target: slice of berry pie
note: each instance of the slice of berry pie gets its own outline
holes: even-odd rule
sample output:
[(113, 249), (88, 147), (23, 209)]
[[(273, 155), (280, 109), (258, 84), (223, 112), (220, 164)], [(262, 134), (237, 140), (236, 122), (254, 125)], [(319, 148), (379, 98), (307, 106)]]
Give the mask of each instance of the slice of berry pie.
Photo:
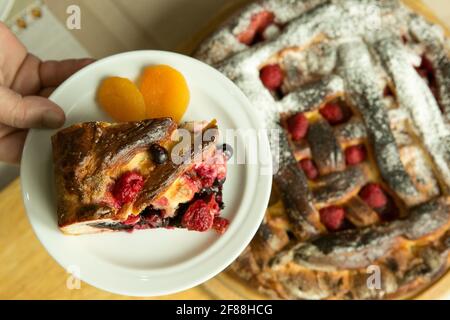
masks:
[[(232, 267), (235, 273), (262, 292), (276, 298), (301, 299), (362, 299), (402, 297), (409, 296), (429, 285), (449, 269), (450, 257), (450, 55), (448, 41), (439, 27), (431, 24), (397, 0), (256, 0), (234, 16), (202, 44), (196, 53), (197, 57), (215, 66), (237, 84), (254, 104), (270, 130), (272, 151), (278, 164), (274, 179), (273, 197), (263, 223), (250, 245)], [(377, 286), (369, 277), (377, 271), (379, 276)]]
[(108, 231), (131, 231), (139, 229), (160, 228), (185, 228), (189, 230), (202, 231), (213, 229), (221, 234), (226, 231), (229, 221), (219, 216), (223, 207), (222, 196), (222, 187), (226, 177), (226, 162), (230, 156), (230, 147), (216, 147), (218, 132), (216, 122), (186, 122), (179, 127), (169, 117), (135, 122), (113, 124), (102, 122), (90, 122), (77, 124), (60, 131), (52, 137), (56, 187), (58, 206), (57, 210), (59, 227), (65, 234), (81, 234)]

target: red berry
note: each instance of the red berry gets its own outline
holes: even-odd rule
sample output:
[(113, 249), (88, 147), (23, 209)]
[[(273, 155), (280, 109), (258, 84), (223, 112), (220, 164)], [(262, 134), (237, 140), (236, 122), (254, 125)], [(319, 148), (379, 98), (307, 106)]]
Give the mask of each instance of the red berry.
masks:
[(360, 192), (359, 195), (370, 207), (375, 208), (380, 208), (384, 207), (387, 203), (388, 199), (385, 193), (382, 189), (381, 186), (375, 183), (370, 183), (363, 187)]
[(333, 231), (339, 230), (342, 226), (344, 221), (345, 215), (345, 210), (341, 207), (335, 206), (331, 206), (321, 209), (319, 212), (321, 222), (323, 223), (328, 230)]
[(293, 116), (289, 118), (287, 122), (288, 126), (288, 130), (293, 140), (297, 141), (305, 137), (307, 133), (309, 125), (308, 121), (304, 114), (302, 113), (298, 113)]
[(220, 234), (223, 234), (228, 228), (230, 222), (227, 219), (219, 217), (215, 217), (213, 224), (213, 229)]
[(319, 174), (317, 169), (314, 163), (311, 159), (304, 159), (299, 162), (301, 168), (304, 172), (308, 179), (313, 180), (317, 178)]
[(218, 174), (216, 166), (212, 164), (202, 163), (195, 168), (195, 171), (202, 184), (202, 188), (206, 188), (211, 187), (216, 179)]
[(113, 196), (119, 203), (121, 205), (134, 201), (137, 195), (143, 187), (144, 183), (144, 178), (137, 172), (130, 171), (121, 175), (113, 187), (112, 192)]
[(240, 33), (237, 37), (240, 42), (247, 45), (251, 45), (254, 41), (257, 35), (261, 35), (268, 26), (273, 23), (275, 17), (273, 13), (269, 11), (263, 11), (253, 15), (251, 18), (250, 24), (247, 29)]
[(347, 164), (351, 165), (355, 165), (362, 162), (366, 159), (367, 155), (367, 153), (364, 145), (357, 145), (349, 147), (345, 150), (345, 155)]
[(332, 125), (341, 123), (345, 120), (345, 116), (343, 111), (339, 104), (335, 103), (327, 103), (326, 105), (319, 110), (320, 114)]
[(182, 219), (182, 225), (189, 230), (198, 231), (202, 232), (210, 229), (213, 225), (214, 220), (216, 213), (220, 210), (218, 205), (215, 200), (215, 197), (211, 196), (208, 200), (197, 200), (190, 205), (184, 215)]
[(277, 90), (282, 84), (284, 76), (280, 66), (278, 64), (274, 64), (272, 65), (268, 65), (263, 67), (260, 71), (260, 78), (265, 87), (270, 90)]

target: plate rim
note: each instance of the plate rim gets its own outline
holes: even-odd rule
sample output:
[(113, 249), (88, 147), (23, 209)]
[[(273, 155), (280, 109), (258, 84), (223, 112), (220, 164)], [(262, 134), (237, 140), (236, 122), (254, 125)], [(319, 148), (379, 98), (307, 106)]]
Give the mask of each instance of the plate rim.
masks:
[[(200, 284), (208, 280), (221, 272), (235, 260), (242, 252), (257, 232), (260, 223), (263, 219), (270, 197), (272, 181), (272, 171), (269, 171), (270, 174), (260, 175), (256, 181), (260, 186), (254, 186), (255, 190), (261, 191), (254, 193), (253, 199), (257, 199), (259, 204), (251, 207), (252, 212), (255, 208), (259, 212), (258, 219), (258, 224), (254, 224), (252, 229), (247, 234), (246, 238), (242, 240), (239, 250), (234, 250), (234, 254), (230, 254), (229, 258), (224, 260), (220, 265), (206, 273), (203, 277), (199, 277), (184, 286), (178, 286), (176, 290), (127, 290), (123, 288), (112, 288), (111, 285), (105, 285), (96, 281), (90, 276), (80, 276), (81, 280), (89, 284), (101, 289), (118, 294), (124, 294), (130, 296), (158, 296), (182, 291)], [(255, 129), (263, 129), (265, 128), (258, 112), (245, 95), (233, 82), (218, 71), (210, 66), (194, 58), (173, 52), (157, 50), (136, 50), (117, 54), (98, 60), (91, 65), (81, 70), (70, 77), (59, 87), (55, 91), (50, 98), (51, 99), (65, 89), (72, 82), (74, 78), (81, 77), (86, 73), (89, 73), (91, 68), (95, 68), (97, 64), (101, 64), (124, 56), (148, 54), (172, 56), (176, 59), (181, 59), (201, 65), (221, 79), (226, 85), (234, 88), (234, 94), (237, 94), (245, 107), (245, 112), (249, 118), (249, 124)], [(27, 197), (27, 189), (26, 185), (27, 177), (21, 174), (20, 181), (23, 200), (27, 217), (32, 227), (33, 231), (49, 255), (61, 266), (66, 270), (70, 264), (63, 256), (57, 256), (59, 252), (50, 252), (51, 249), (36, 225), (33, 222), (31, 202)], [(36, 130), (32, 129), (26, 139), (24, 147), (24, 156), (21, 162), (21, 173), (24, 167), (26, 160), (26, 155), (29, 149), (29, 142), (33, 134)], [(264, 134), (262, 145), (265, 151), (271, 153), (267, 134)], [(272, 170), (272, 164), (272, 157), (269, 157), (268, 170)], [(248, 216), (248, 211), (242, 217), (243, 222)], [(65, 111), (69, 111), (71, 107), (63, 108)], [(223, 243), (223, 247), (227, 247), (227, 243)], [(186, 259), (189, 261), (195, 259)]]

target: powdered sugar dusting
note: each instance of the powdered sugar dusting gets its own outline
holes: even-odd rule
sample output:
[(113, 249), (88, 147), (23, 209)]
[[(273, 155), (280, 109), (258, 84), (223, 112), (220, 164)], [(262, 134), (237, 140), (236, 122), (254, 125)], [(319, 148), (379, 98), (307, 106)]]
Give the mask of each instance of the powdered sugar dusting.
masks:
[(415, 125), (419, 132), (425, 147), (429, 152), (435, 163), (440, 173), (448, 191), (450, 187), (450, 133), (449, 128), (445, 123), (438, 105), (430, 89), (424, 81), (417, 73), (412, 66), (408, 64), (404, 57), (406, 53), (396, 38), (388, 38), (378, 42), (377, 50), (387, 67), (395, 83), (397, 90), (397, 95), (400, 106), (409, 112)]
[[(353, 44), (361, 42), (369, 54), (366, 62), (373, 67), (368, 70), (376, 74), (377, 68), (384, 68), (378, 61), (378, 54), (382, 58), (389, 54), (389, 46), (383, 45), (385, 38), (398, 38), (410, 28), (422, 30), (429, 25), (424, 25), (423, 20), (413, 15), (397, 1), (352, 0), (344, 1), (335, 0), (323, 5), (324, 1), (302, 1), (295, 11), (292, 8), (294, 1), (284, 1), (280, 4), (272, 1), (264, 1), (253, 6), (236, 18), (243, 25), (248, 24), (251, 16), (259, 10), (279, 8), (274, 12), (281, 23), (289, 21), (282, 12), (290, 12), (292, 21), (288, 22), (279, 37), (236, 52), (226, 59), (219, 59), (218, 68), (239, 85), (262, 114), (268, 128), (279, 128), (279, 113), (284, 112), (307, 111), (319, 105), (326, 97), (338, 92), (351, 89), (345, 87), (344, 82), (348, 85), (359, 83), (365, 76), (371, 80), (369, 84), (374, 87), (379, 87), (379, 77), (350, 70), (360, 70), (363, 65), (354, 61), (348, 61), (347, 69), (339, 74), (346, 74), (344, 81), (334, 74), (334, 68), (328, 68), (329, 76), (321, 74), (322, 79), (308, 83), (295, 83), (291, 81), (282, 100), (278, 101), (265, 89), (259, 78), (259, 69), (265, 62), (280, 58), (279, 63), (285, 67), (288, 75), (292, 72), (292, 79), (304, 79), (305, 69), (293, 62), (292, 55), (306, 55), (309, 59), (303, 58), (296, 60), (305, 62), (310, 70), (315, 65), (332, 65), (336, 63), (335, 49), (347, 45), (351, 54)], [(411, 67), (409, 74), (394, 73), (399, 80), (395, 82), (401, 104), (411, 104), (414, 99), (405, 97), (410, 81), (405, 81), (405, 77), (411, 77), (422, 83), (420, 90), (415, 90), (413, 96), (420, 92), (423, 105), (433, 105), (432, 109), (424, 108), (411, 108), (416, 111), (412, 118), (419, 128), (426, 127), (425, 123), (436, 123), (435, 132), (423, 136), (427, 148), (444, 177), (448, 177), (448, 159), (445, 155), (447, 147), (443, 147), (442, 139), (447, 139), (448, 134), (435, 100), (425, 85)], [(385, 172), (385, 179), (392, 180), (391, 187), (410, 200), (417, 194), (415, 189), (402, 166), (387, 118), (380, 122), (381, 127), (374, 127), (372, 131), (374, 141), (389, 140), (388, 144), (377, 150), (380, 160), (379, 164)], [(375, 102), (374, 109), (383, 109), (383, 102), (379, 99), (380, 93), (374, 89), (364, 93), (370, 107)], [(215, 50), (207, 40), (199, 57), (213, 57), (222, 55), (221, 50)], [(312, 45), (315, 40), (321, 38), (330, 39), (322, 45), (321, 54), (307, 54), (317, 52), (318, 46)], [(426, 38), (432, 43), (442, 39), (434, 28)], [(300, 51), (293, 51), (277, 56), (284, 48), (301, 48)], [(406, 50), (401, 59), (411, 60), (411, 52), (407, 58)], [(281, 150), (281, 154), (288, 155), (288, 150)], [(280, 162), (284, 157), (274, 159)], [(294, 64), (293, 71), (288, 68)], [(232, 34), (238, 32), (234, 28)], [(356, 91), (364, 88), (356, 87)], [(324, 51), (323, 45), (328, 49)]]
[[(285, 206), (289, 217), (294, 216), (293, 225), (302, 235), (291, 241), (292, 246), (280, 253), (265, 270), (251, 271), (258, 279), (269, 278), (290, 297), (299, 298), (335, 298), (344, 293), (356, 298), (379, 297), (384, 293), (368, 293), (359, 289), (350, 273), (350, 286), (339, 292), (340, 285), (330, 285), (330, 274), (321, 275), (314, 273), (321, 285), (309, 287), (304, 284), (312, 274), (311, 270), (334, 271), (365, 267), (370, 264), (384, 265), (380, 257), (387, 257), (395, 262), (395, 247), (398, 237), (414, 240), (439, 229), (449, 222), (450, 161), (450, 61), (445, 37), (440, 29), (414, 14), (397, 0), (265, 0), (249, 6), (203, 44), (196, 56), (214, 65), (237, 84), (249, 98), (261, 114), (267, 128), (280, 130), (271, 132), (271, 143), (276, 162), (280, 168), (289, 173), (286, 184), (281, 174), (275, 177), (276, 182), (282, 180)], [(321, 237), (316, 223), (317, 215), (313, 194), (318, 189), (309, 185), (301, 171), (297, 169), (288, 138), (280, 126), (280, 113), (312, 112), (336, 96), (350, 103), (355, 114), (346, 123), (332, 127), (333, 138), (328, 132), (326, 139), (343, 148), (349, 144), (365, 142), (373, 151), (380, 174), (392, 193), (402, 200), (402, 207), (408, 208), (409, 218), (382, 225), (372, 225), (364, 229), (344, 231)], [(267, 10), (275, 14), (276, 32), (266, 40), (250, 46), (244, 45), (235, 38), (250, 24), (252, 16), (262, 10)], [(267, 90), (259, 78), (259, 69), (267, 64), (278, 64), (284, 72), (284, 83), (277, 92)], [(394, 292), (405, 283), (421, 275), (410, 273), (409, 278), (392, 271), (388, 292)], [(424, 62), (423, 55), (429, 60), (434, 70), (435, 83), (422, 79), (414, 68), (420, 68)], [(322, 168), (340, 174), (345, 171), (329, 165)], [(257, 259), (273, 253), (256, 251), (252, 253)], [(346, 195), (333, 198), (346, 202)], [(443, 265), (436, 263), (434, 271), (440, 270)], [(306, 142), (302, 145), (314, 157)], [(328, 144), (321, 149), (330, 149)], [(341, 185), (337, 191), (345, 190)]]

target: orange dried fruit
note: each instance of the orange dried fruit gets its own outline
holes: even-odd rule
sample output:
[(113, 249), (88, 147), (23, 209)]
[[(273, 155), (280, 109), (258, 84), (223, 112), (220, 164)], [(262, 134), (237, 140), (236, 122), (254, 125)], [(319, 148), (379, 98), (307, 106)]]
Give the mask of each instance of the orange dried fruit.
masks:
[(141, 78), (140, 87), (146, 106), (146, 114), (148, 118), (167, 117), (171, 117), (174, 121), (179, 122), (182, 118), (188, 106), (190, 98), (190, 92), (186, 81), (183, 75), (175, 69), (167, 65), (156, 65), (145, 68)]
[(119, 77), (109, 77), (103, 81), (98, 90), (97, 95), (97, 99), (101, 107), (115, 120), (119, 122), (136, 121), (142, 120), (146, 118), (146, 108), (144, 99), (142, 94), (134, 83), (128, 79)]

